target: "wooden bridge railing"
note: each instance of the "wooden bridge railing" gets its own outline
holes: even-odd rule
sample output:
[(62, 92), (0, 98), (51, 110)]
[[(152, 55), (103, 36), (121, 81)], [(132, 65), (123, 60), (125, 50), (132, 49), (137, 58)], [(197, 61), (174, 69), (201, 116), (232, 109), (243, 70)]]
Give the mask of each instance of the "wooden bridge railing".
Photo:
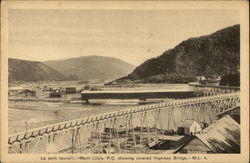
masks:
[[(191, 98), (156, 104), (152, 104), (119, 111), (112, 112), (74, 120), (63, 122), (34, 129), (24, 132), (14, 134), (9, 136), (8, 144), (9, 144), (9, 153), (55, 153), (69, 151), (72, 153), (102, 153), (105, 148), (110, 152), (112, 147), (116, 145), (117, 152), (121, 152), (122, 148), (127, 148), (130, 139), (133, 139), (132, 147), (146, 139), (148, 143), (152, 137), (152, 133), (156, 136), (172, 129), (175, 130), (177, 124), (186, 119), (191, 119), (202, 122), (212, 123), (215, 119), (216, 114), (227, 111), (226, 110), (239, 105), (240, 99), (239, 92), (235, 93), (231, 93), (212, 96)], [(143, 133), (147, 135), (147, 138), (143, 137)], [(176, 116), (176, 114), (181, 114), (181, 116)], [(138, 136), (140, 141), (137, 140)], [(178, 117), (182, 117), (179, 120)]]

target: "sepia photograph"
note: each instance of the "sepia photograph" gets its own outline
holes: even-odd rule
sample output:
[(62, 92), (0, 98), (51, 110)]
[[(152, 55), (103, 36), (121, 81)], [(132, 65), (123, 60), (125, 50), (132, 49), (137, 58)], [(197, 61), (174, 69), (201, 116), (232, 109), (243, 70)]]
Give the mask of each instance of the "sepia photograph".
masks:
[[(21, 2), (6, 4), (1, 17), (5, 32), (2, 46), (1, 63), (5, 60), (5, 64), (1, 64), (1, 103), (6, 95), (5, 107), (1, 106), (1, 120), (4, 116), (5, 123), (1, 123), (1, 128), (5, 128), (4, 137), (6, 155), (10, 156), (40, 155), (39, 160), (62, 161), (91, 161), (95, 160), (120, 161), (208, 161), (206, 157), (222, 154), (243, 155), (248, 160), (247, 149), (244, 143), (248, 144), (248, 112), (248, 104), (243, 105), (241, 97), (246, 99), (248, 95), (248, 63), (249, 51), (246, 52), (247, 42), (241, 42), (249, 39), (249, 35), (241, 35), (248, 29), (246, 23), (242, 23), (244, 14), (239, 7), (220, 8), (216, 7), (201, 8), (169, 8), (159, 7), (158, 2), (155, 7), (137, 8), (140, 3), (125, 5), (118, 3), (120, 7), (111, 3), (84, 3), (79, 7), (72, 2), (65, 3), (58, 1), (55, 5), (44, 7), (32, 3), (26, 6)], [(196, 157), (197, 154), (207, 154), (203, 157)], [(3, 65), (6, 70), (3, 78)], [(94, 4), (101, 4), (98, 9)], [(3, 86), (8, 93), (2, 90)]]

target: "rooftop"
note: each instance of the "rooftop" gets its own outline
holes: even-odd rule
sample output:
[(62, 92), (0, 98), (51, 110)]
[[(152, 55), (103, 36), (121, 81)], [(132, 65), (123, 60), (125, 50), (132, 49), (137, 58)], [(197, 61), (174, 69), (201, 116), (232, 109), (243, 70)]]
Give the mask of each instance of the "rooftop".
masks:
[(215, 153), (239, 153), (240, 151), (240, 125), (235, 121), (228, 115), (220, 119), (215, 123), (212, 124), (195, 135), (198, 138)]
[(178, 127), (189, 127), (196, 121), (192, 120), (186, 120), (182, 122)]

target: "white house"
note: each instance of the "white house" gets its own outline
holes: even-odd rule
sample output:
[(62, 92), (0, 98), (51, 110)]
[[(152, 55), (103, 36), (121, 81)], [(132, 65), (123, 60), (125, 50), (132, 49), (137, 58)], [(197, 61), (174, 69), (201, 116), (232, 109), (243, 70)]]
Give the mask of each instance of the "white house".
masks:
[(205, 76), (196, 76), (196, 79), (199, 81), (197, 82), (201, 81), (206, 80)]
[(200, 124), (193, 120), (187, 120), (183, 121), (180, 125), (178, 125), (177, 129), (177, 133), (180, 135), (193, 135), (198, 132), (202, 130), (201, 126), (200, 125)]

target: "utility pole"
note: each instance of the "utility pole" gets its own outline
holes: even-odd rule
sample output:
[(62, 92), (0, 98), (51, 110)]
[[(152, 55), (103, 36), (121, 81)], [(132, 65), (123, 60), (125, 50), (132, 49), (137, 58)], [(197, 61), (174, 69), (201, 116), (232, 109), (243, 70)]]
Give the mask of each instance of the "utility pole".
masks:
[(26, 131), (26, 135), (28, 132), (28, 127), (27, 120), (25, 120)]

